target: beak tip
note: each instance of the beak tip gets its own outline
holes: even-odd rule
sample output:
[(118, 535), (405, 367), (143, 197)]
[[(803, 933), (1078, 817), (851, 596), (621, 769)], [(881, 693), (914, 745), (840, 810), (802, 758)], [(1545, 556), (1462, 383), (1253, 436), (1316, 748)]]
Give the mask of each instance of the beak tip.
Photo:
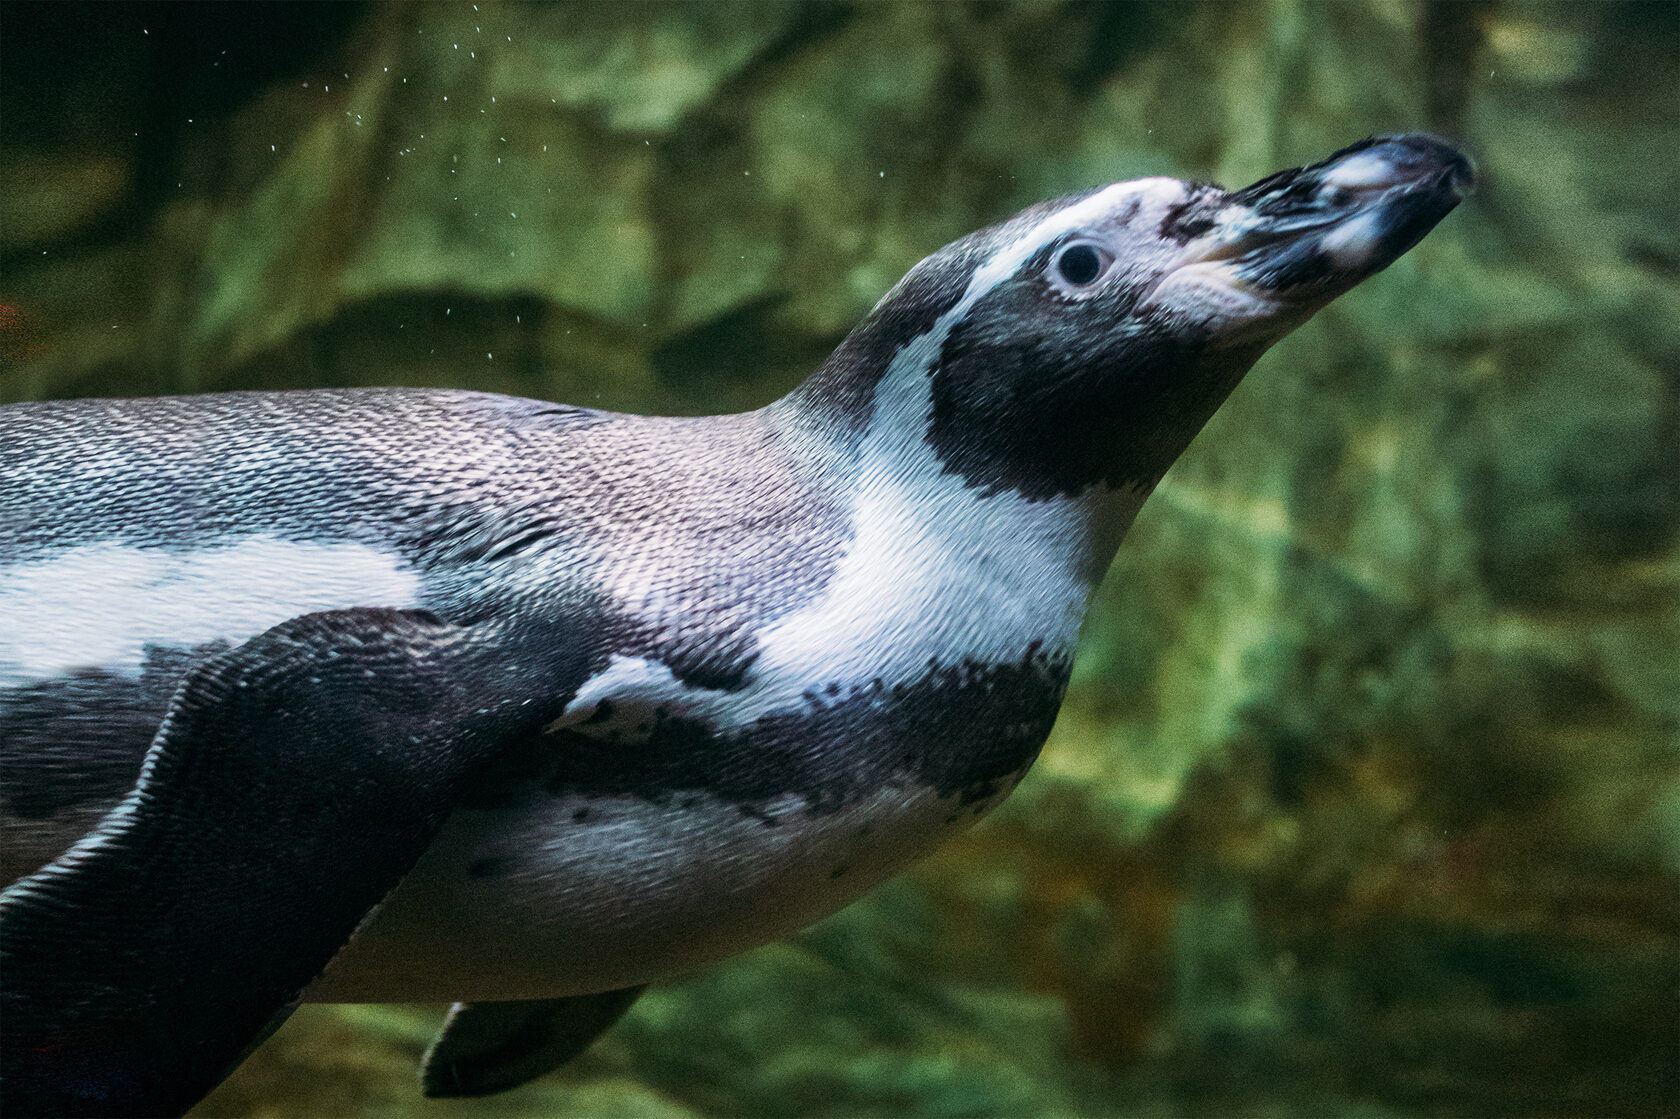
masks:
[(1457, 145), (1433, 134), (1418, 132), (1382, 136), (1368, 142), (1367, 152), (1379, 156), (1389, 163), (1397, 176), (1417, 181), (1430, 181), (1461, 199), (1475, 189), (1477, 175), (1473, 162)]

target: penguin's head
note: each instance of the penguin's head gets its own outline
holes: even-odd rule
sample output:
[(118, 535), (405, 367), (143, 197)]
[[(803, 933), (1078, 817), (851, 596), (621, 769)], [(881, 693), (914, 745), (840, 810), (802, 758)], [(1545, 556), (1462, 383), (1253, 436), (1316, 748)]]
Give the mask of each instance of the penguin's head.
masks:
[(1145, 491), (1153, 486), (1261, 352), (1333, 298), (1386, 266), (1417, 242), (1460, 201), (1473, 180), (1469, 162), (1443, 140), (1404, 134), (1367, 140), (1314, 165), (1280, 172), (1238, 191), (1162, 177), (1126, 182), (1039, 205), (941, 249), (912, 270), (830, 362), (842, 370), (927, 378), (931, 397), (924, 435), (943, 465), (983, 491), (1013, 490), (1033, 499), (1080, 492), (1096, 484)]

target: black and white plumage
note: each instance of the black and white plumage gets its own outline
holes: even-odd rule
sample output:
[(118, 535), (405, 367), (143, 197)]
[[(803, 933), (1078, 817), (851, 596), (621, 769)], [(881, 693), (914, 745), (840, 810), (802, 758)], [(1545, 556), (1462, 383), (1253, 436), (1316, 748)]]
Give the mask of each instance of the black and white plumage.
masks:
[[(1236, 192), (1163, 178), (1128, 182), (1043, 204), (937, 252), (912, 270), (805, 385), (758, 412), (702, 418), (643, 418), (468, 392), (370, 389), (24, 404), (0, 412), (0, 738), (6, 893), (0, 896), (4, 1107), (17, 1114), (153, 1114), (189, 1108), (297, 1001), (541, 1000), (555, 1028), (532, 1031), (527, 1011), (459, 1009), (428, 1063), (427, 1090), (459, 1094), (504, 1087), (578, 1051), (652, 980), (767, 941), (834, 911), (1001, 799), (1031, 764), (1056, 715), (1086, 603), (1143, 499), (1263, 349), (1339, 293), (1392, 262), (1456, 205), (1472, 177), (1463, 157), (1429, 136), (1374, 139)], [(498, 1037), (541, 1038), (504, 1052)]]

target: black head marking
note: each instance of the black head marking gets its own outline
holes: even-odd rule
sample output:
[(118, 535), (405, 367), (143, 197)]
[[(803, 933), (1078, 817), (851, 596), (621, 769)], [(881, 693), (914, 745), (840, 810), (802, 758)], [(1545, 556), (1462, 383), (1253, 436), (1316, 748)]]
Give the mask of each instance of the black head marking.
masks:
[[(1043, 241), (1014, 271), (978, 296), (951, 327), (930, 370), (932, 409), (925, 437), (946, 469), (987, 494), (1009, 490), (1035, 500), (1077, 493), (1095, 484), (1146, 489), (1154, 485), (1258, 352), (1207, 356), (1208, 331), (1192, 318), (1172, 315), (1172, 307), (1141, 307), (1187, 243), (1212, 226), (1223, 192), (1213, 187), (1159, 181), (1116, 192), (1110, 205), (1047, 228)], [(1092, 191), (1022, 214), (985, 242), (995, 252), (1009, 248), (1046, 220), (1093, 197)]]
[(1044, 253), (1017, 276), (984, 296), (947, 338), (932, 380), (932, 413), (927, 439), (946, 467), (986, 493), (1013, 490), (1033, 500), (1072, 494), (1092, 485), (1152, 487), (1241, 376), (1251, 356), (1211, 357), (1205, 353), (1206, 334), (1193, 326), (1156, 318), (1135, 319), (1136, 291), (1078, 302), (1063, 300), (1042, 278)]
[(827, 436), (842, 440), (859, 436), (868, 424), (873, 391), (903, 346), (933, 329), (940, 317), (952, 309), (964, 295), (977, 267), (1046, 215), (1094, 193), (1090, 190), (1034, 205), (1003, 222), (964, 237), (940, 249), (915, 265), (838, 347), (819, 370), (791, 394), (788, 401), (823, 425)]

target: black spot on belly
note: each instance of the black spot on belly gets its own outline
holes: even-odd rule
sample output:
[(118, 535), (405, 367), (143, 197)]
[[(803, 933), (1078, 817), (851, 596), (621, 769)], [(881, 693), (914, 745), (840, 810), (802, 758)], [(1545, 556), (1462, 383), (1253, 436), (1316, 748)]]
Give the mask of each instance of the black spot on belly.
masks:
[(663, 804), (684, 793), (705, 792), (772, 826), (776, 821), (763, 806), (787, 793), (800, 797), (811, 812), (831, 812), (889, 786), (931, 787), (943, 796), (959, 796), (964, 804), (989, 800), (1035, 759), (1054, 721), (1067, 681), (1068, 658), (1044, 654), (1035, 643), (1016, 663), (932, 665), (920, 678), (885, 692), (878, 685), (864, 684), (830, 693), (826, 684), (814, 690), (801, 710), (767, 715), (739, 732), (717, 733), (703, 722), (665, 714), (656, 719), (644, 744), (612, 744), (569, 733), (562, 747), (547, 739), (554, 769), (545, 786), (553, 794), (598, 797), (632, 795)]
[(467, 872), (468, 876), (475, 879), (484, 879), (505, 876), (511, 867), (511, 860), (500, 858), (488, 857), (475, 860), (467, 866)]

